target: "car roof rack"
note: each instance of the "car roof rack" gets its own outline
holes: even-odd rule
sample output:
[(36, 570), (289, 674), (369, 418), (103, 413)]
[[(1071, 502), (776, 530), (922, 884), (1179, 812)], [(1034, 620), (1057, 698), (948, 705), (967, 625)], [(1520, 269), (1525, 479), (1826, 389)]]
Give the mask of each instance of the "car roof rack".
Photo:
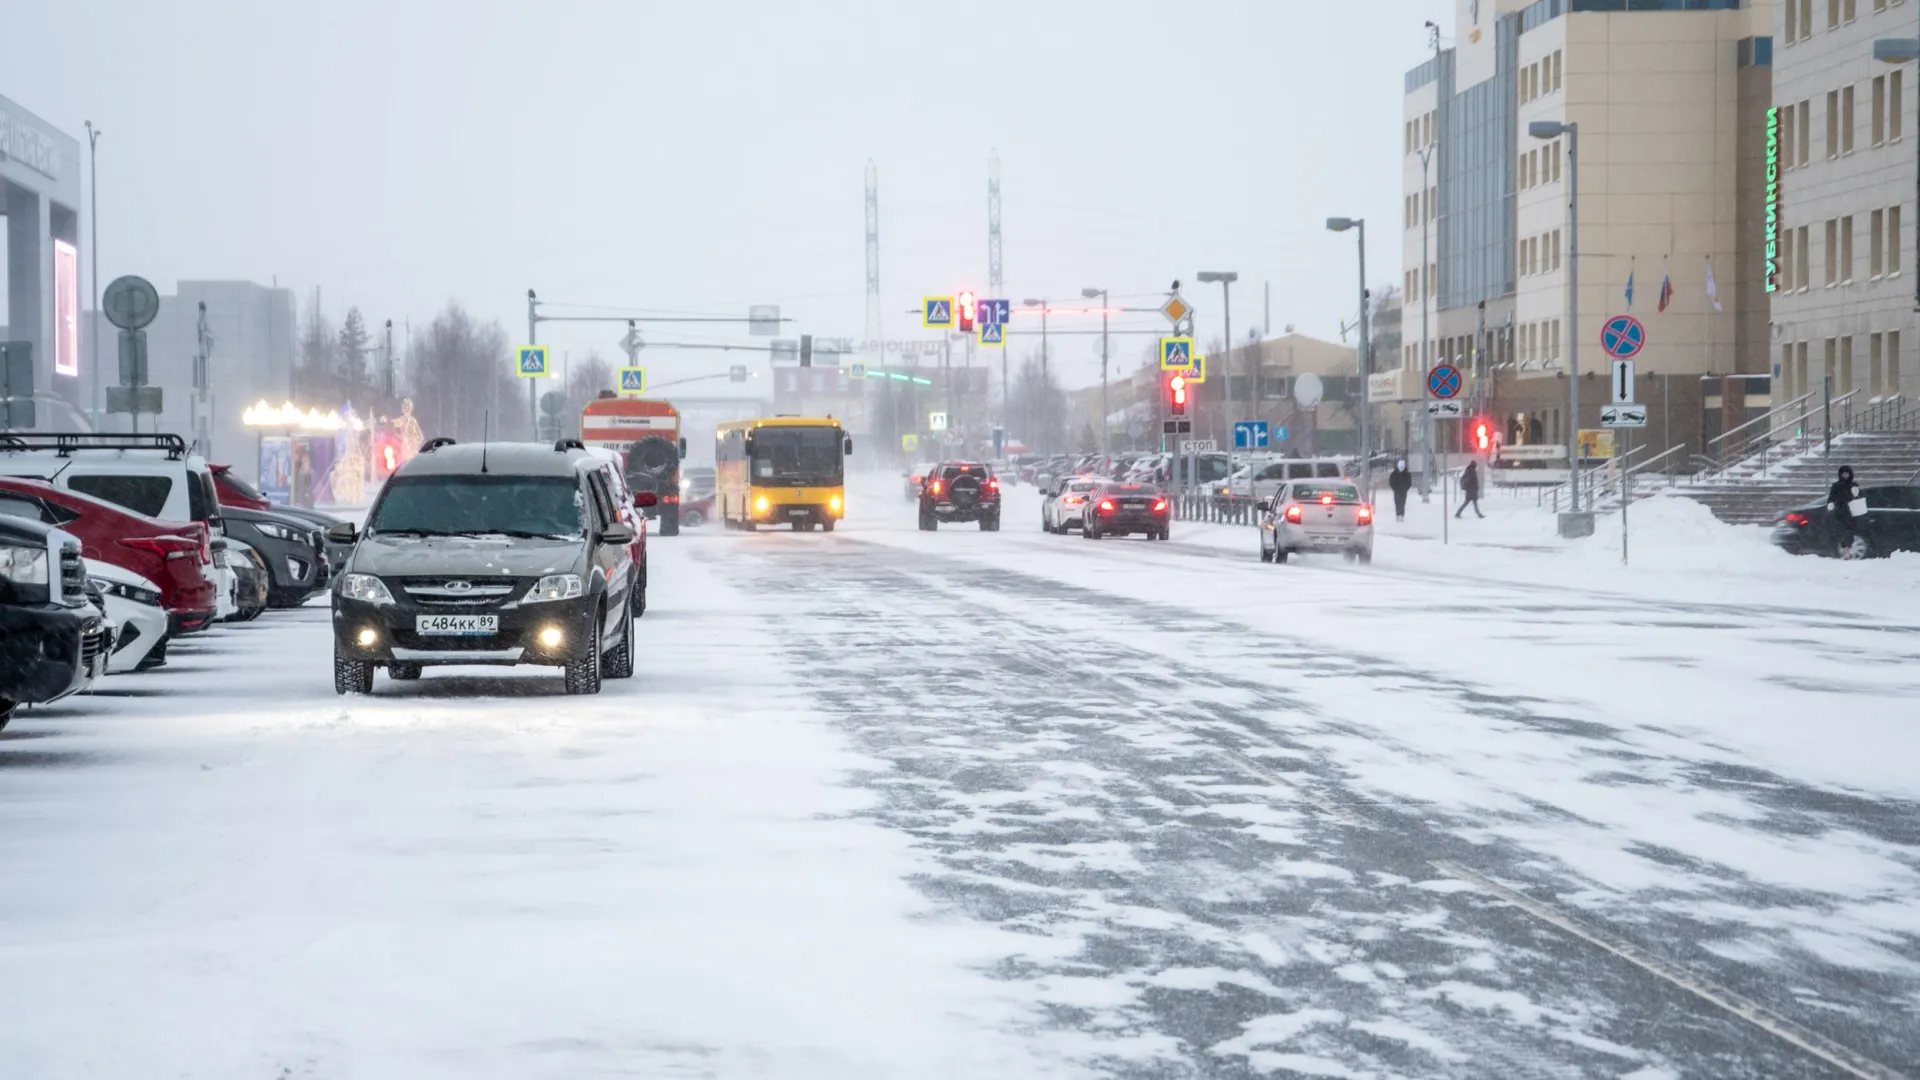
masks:
[(450, 437), (443, 436), (430, 439), (423, 443), (420, 449), (419, 453), (429, 453), (443, 446), (456, 445), (456, 440)]
[(55, 450), (60, 456), (67, 456), (78, 450), (164, 450), (170, 459), (184, 457), (189, 450), (181, 435), (170, 433), (76, 433), (11, 433), (0, 440), (0, 448), (11, 450)]
[(585, 443), (579, 438), (562, 438), (555, 441), (553, 449), (557, 452), (565, 452), (571, 450), (586, 450)]

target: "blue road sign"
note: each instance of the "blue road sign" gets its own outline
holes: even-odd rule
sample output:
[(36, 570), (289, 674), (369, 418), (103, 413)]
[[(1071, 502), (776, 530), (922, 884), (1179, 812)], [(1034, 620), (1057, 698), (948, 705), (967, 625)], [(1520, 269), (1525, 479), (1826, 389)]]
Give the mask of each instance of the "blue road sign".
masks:
[(978, 321), (983, 324), (1003, 325), (1010, 320), (1010, 299), (983, 299), (978, 301)]
[(1273, 436), (1274, 441), (1285, 443), (1289, 436), (1289, 429), (1284, 425), (1274, 429)]
[(1612, 317), (1602, 326), (1601, 339), (1603, 350), (1613, 359), (1624, 360), (1633, 358), (1645, 345), (1645, 328), (1637, 318), (1625, 314)]
[(1236, 449), (1258, 449), (1267, 447), (1269, 442), (1270, 429), (1268, 421), (1241, 421), (1234, 424), (1234, 445)]
[(984, 346), (1005, 346), (1005, 323), (986, 323), (982, 322), (977, 325), (979, 343)]
[(923, 298), (923, 328), (950, 328), (953, 324), (953, 296), (931, 296)]
[(1193, 343), (1191, 338), (1179, 337), (1160, 338), (1160, 367), (1164, 370), (1189, 370), (1194, 366), (1192, 356)]
[(619, 372), (619, 390), (623, 393), (644, 393), (646, 388), (645, 383), (645, 369), (640, 367), (620, 367)]
[(865, 363), (851, 363), (848, 369), (848, 377), (854, 379), (865, 379), (867, 376), (867, 369)]
[(536, 345), (519, 346), (516, 352), (516, 370), (518, 375), (524, 377), (545, 377), (549, 375), (547, 347)]
[(1462, 386), (1462, 376), (1458, 368), (1448, 364), (1440, 364), (1430, 369), (1427, 381), (1428, 392), (1434, 399), (1447, 400), (1454, 398), (1460, 391)]

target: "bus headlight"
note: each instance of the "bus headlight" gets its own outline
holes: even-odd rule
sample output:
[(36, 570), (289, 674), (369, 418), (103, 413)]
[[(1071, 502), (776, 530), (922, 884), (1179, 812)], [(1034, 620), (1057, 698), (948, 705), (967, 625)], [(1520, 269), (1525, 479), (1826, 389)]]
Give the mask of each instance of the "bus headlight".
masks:
[(760, 496), (755, 499), (754, 508), (756, 514), (764, 514), (768, 512), (770, 505), (769, 501), (766, 496)]
[(829, 509), (832, 514), (839, 516), (842, 512), (842, 498), (838, 495), (833, 495), (829, 501)]

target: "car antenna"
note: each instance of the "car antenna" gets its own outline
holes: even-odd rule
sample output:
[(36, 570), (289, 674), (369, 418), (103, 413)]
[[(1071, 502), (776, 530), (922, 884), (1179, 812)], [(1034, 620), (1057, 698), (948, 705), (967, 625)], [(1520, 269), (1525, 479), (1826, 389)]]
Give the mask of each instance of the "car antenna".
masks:
[(487, 473), (487, 445), (490, 434), (490, 412), (483, 412), (483, 437), (481, 474)]

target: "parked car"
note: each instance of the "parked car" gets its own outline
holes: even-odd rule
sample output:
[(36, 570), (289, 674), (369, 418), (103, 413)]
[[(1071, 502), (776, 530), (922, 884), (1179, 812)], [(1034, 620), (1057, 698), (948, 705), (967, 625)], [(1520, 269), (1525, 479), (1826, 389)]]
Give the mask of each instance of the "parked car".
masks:
[(242, 542), (227, 537), (229, 566), (235, 574), (235, 613), (229, 617), (229, 621), (244, 622), (253, 620), (267, 609), (271, 578), (271, 574), (263, 558), (249, 546)]
[[(647, 499), (637, 498), (637, 493), (629, 488), (622, 457), (615, 451), (603, 447), (587, 448), (577, 440), (566, 440), (556, 445), (556, 449), (582, 449), (601, 460), (603, 477), (612, 496), (613, 506), (620, 521), (633, 531), (634, 538), (628, 549), (634, 572), (631, 606), (635, 618), (645, 615), (648, 577), (648, 518), (642, 509), (657, 504), (657, 495)], [(676, 512), (674, 521), (684, 525), (684, 504)]]
[(213, 479), (217, 500), (222, 507), (238, 507), (257, 510), (271, 510), (276, 509), (269, 499), (251, 484), (233, 473), (231, 465), (209, 464), (208, 468)]
[(1346, 560), (1370, 563), (1373, 549), (1373, 511), (1363, 500), (1358, 487), (1349, 481), (1309, 479), (1285, 481), (1260, 512), (1260, 557), (1262, 562), (1285, 563), (1291, 555), (1309, 552), (1339, 552)]
[(90, 584), (100, 594), (94, 604), (102, 610), (113, 633), (113, 642), (106, 668), (107, 673), (117, 674), (156, 667), (165, 661), (165, 644), (169, 634), (169, 619), (160, 589), (151, 580), (108, 562), (87, 559), (82, 562)]
[(275, 505), (271, 507), (274, 513), (304, 521), (316, 527), (321, 531), (330, 570), (335, 569), (342, 565), (351, 550), (351, 544), (338, 544), (327, 538), (327, 533), (336, 526), (349, 523), (345, 519), (319, 510), (289, 505)]
[(170, 633), (175, 635), (202, 631), (218, 617), (218, 582), (212, 571), (213, 551), (205, 523), (160, 521), (79, 492), (61, 489), (43, 481), (0, 476), (0, 513), (61, 528), (80, 539), (85, 558), (111, 563), (154, 582), (161, 591), (170, 622)]
[(1113, 481), (1099, 483), (1089, 494), (1082, 530), (1083, 538), (1095, 540), (1108, 536), (1122, 536), (1138, 532), (1150, 540), (1169, 539), (1171, 511), (1167, 496), (1153, 485)]
[(79, 538), (47, 524), (10, 515), (0, 515), (0, 727), (5, 727), (19, 704), (48, 703), (85, 689), (105, 672), (110, 641), (106, 617), (86, 596), (87, 579)]
[[(568, 694), (597, 694), (604, 678), (630, 678), (634, 670), (633, 567), (629, 549), (636, 536), (617, 513), (601, 458), (562, 444), (501, 443), (461, 445), (436, 437), (390, 478), (368, 511), (364, 533), (348, 525), (334, 527), (336, 540), (355, 545), (332, 590), (335, 692), (369, 694), (378, 667), (400, 680), (418, 679), (426, 665), (533, 665), (561, 666)], [(645, 510), (657, 497), (648, 491), (634, 495), (634, 506)]]
[(693, 527), (701, 525), (712, 519), (716, 497), (716, 490), (710, 486), (703, 489), (696, 487), (691, 494), (683, 495), (682, 502), (681, 523), (683, 527)]
[[(229, 506), (223, 509), (228, 537), (246, 545), (261, 557), (270, 572), (268, 603), (273, 608), (296, 608), (327, 588), (329, 569), (324, 540), (320, 529), (298, 518), (274, 512)], [(230, 552), (228, 563), (231, 569), (234, 561)]]
[[(1336, 458), (1284, 458), (1270, 460), (1255, 467), (1251, 475), (1251, 497), (1262, 505), (1270, 503), (1277, 492), (1286, 482), (1307, 479), (1336, 480), (1347, 477), (1347, 460)], [(1233, 494), (1245, 497), (1246, 491), (1238, 488)]]
[(905, 496), (907, 501), (917, 501), (921, 496), (925, 481), (929, 473), (934, 467), (934, 463), (928, 462), (916, 462), (907, 472), (905, 476)]
[(1860, 492), (1867, 505), (1867, 514), (1856, 519), (1857, 529), (1850, 538), (1835, 520), (1824, 498), (1783, 513), (1771, 537), (1773, 544), (1792, 554), (1808, 554), (1842, 558), (1885, 557), (1897, 551), (1920, 552), (1920, 485), (1899, 485), (1864, 488)]

